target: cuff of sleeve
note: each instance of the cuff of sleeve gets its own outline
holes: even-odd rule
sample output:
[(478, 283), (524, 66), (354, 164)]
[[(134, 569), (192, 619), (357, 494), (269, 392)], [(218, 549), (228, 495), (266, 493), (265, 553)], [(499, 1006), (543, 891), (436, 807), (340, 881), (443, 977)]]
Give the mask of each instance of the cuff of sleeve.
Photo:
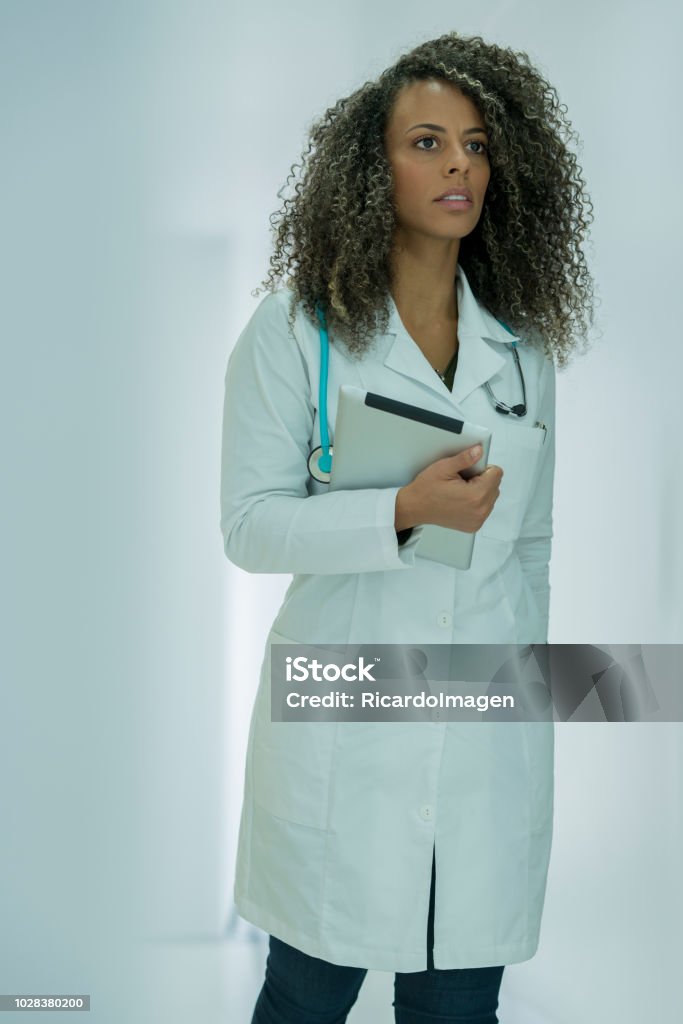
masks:
[(423, 525), (416, 525), (410, 532), (401, 530), (401, 536), (410, 533), (405, 541), (399, 546), (397, 533), (395, 527), (395, 514), (396, 498), (400, 487), (380, 489), (377, 510), (377, 524), (380, 530), (383, 552), (388, 564), (387, 568), (408, 568), (414, 565), (416, 551), (424, 529)]

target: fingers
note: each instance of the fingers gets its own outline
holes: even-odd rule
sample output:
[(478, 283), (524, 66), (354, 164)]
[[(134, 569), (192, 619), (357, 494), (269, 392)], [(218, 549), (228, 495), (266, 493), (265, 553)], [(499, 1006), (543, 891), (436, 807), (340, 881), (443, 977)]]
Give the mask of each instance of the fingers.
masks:
[(473, 496), (482, 516), (482, 524), (487, 519), (496, 503), (500, 494), (500, 484), (503, 474), (502, 468), (495, 465), (489, 465), (482, 473), (468, 481), (468, 487), (473, 488), (469, 491)]
[(482, 472), (470, 477), (468, 481), (469, 485), (488, 486), (494, 479), (499, 483), (504, 474), (502, 467), (493, 464), (489, 464)]
[(447, 466), (449, 472), (458, 473), (463, 469), (471, 467), (481, 457), (482, 451), (481, 445), (477, 445), (472, 448), (468, 449), (453, 456), (448, 456), (443, 461)]
[(495, 479), (499, 485), (504, 473), (502, 468), (493, 464), (489, 464), (483, 472), (473, 479), (481, 479), (485, 477), (489, 480)]

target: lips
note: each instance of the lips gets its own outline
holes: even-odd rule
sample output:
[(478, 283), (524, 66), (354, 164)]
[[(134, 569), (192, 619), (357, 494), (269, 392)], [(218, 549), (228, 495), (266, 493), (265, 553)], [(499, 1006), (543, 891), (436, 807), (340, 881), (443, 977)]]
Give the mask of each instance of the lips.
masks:
[(440, 201), (450, 195), (458, 195), (465, 196), (468, 201), (473, 202), (473, 197), (471, 191), (466, 188), (451, 187), (450, 189), (445, 191), (438, 197), (436, 197), (435, 201)]

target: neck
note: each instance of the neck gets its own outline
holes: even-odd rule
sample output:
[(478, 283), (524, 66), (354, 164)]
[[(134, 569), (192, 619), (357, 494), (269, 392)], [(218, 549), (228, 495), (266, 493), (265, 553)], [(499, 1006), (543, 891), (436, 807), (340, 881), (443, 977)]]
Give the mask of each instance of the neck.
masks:
[(401, 316), (418, 326), (457, 321), (457, 307), (455, 282), (459, 251), (459, 239), (436, 240), (431, 238), (412, 236), (409, 241), (397, 234), (392, 255), (392, 295)]

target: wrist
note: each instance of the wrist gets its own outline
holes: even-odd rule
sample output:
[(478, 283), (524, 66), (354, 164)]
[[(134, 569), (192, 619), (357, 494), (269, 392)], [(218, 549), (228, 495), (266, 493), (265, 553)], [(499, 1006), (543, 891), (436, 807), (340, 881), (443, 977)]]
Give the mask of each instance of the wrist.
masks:
[(416, 507), (413, 494), (410, 489), (410, 485), (406, 485), (398, 490), (396, 497), (395, 512), (395, 530), (399, 532), (413, 527), (419, 525), (419, 514)]

